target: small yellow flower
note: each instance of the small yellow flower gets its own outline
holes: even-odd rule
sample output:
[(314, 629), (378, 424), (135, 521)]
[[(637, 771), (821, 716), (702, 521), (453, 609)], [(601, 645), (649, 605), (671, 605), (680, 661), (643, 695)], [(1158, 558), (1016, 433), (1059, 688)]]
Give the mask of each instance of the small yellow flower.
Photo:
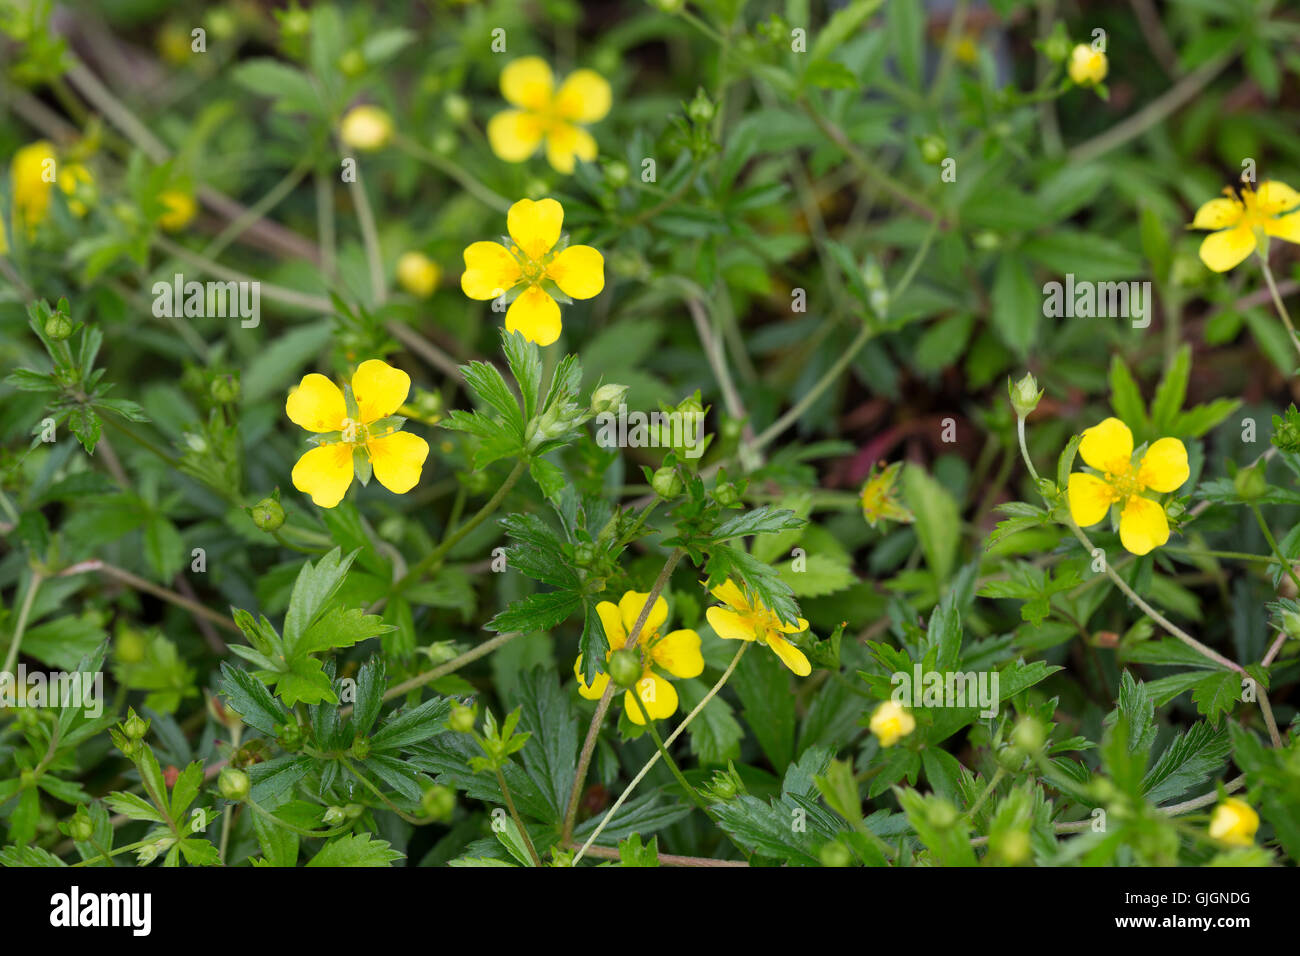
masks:
[(898, 500), (896, 482), (902, 466), (902, 462), (895, 462), (885, 466), (877, 474), (878, 465), (873, 465), (871, 471), (860, 492), (860, 499), (863, 515), (870, 527), (875, 528), (880, 521), (893, 521), (901, 523), (912, 523), (915, 519), (914, 515)]
[(342, 119), (339, 132), (340, 138), (345, 145), (360, 150), (370, 151), (379, 149), (387, 144), (393, 134), (393, 122), (388, 113), (377, 106), (366, 104), (352, 108)]
[(1078, 44), (1072, 50), (1068, 66), (1068, 72), (1071, 79), (1075, 84), (1082, 86), (1094, 85), (1103, 81), (1108, 73), (1108, 59), (1105, 53), (1094, 49), (1089, 44)]
[(711, 592), (726, 607), (709, 607), (705, 613), (709, 623), (720, 638), (750, 641), (766, 644), (788, 668), (798, 676), (808, 676), (811, 672), (811, 666), (805, 654), (781, 635), (803, 632), (809, 628), (808, 622), (801, 617), (795, 625), (783, 623), (777, 615), (756, 598), (750, 598), (732, 580), (728, 580)]
[(1217, 805), (1212, 815), (1208, 831), (1211, 837), (1236, 846), (1251, 846), (1260, 821), (1257, 813), (1249, 804), (1237, 798), (1228, 797)]
[(1148, 490), (1163, 493), (1175, 491), (1188, 480), (1189, 471), (1186, 447), (1176, 438), (1162, 438), (1152, 444), (1135, 465), (1132, 461), (1134, 447), (1131, 430), (1118, 419), (1111, 417), (1084, 431), (1078, 451), (1084, 462), (1101, 475), (1078, 472), (1070, 474), (1067, 493), (1071, 516), (1080, 527), (1087, 527), (1101, 521), (1116, 502), (1122, 506), (1119, 522), (1121, 543), (1132, 554), (1143, 555), (1168, 542), (1169, 530), (1164, 508), (1153, 499), (1142, 496)]
[(16, 151), (11, 161), (11, 185), (13, 196), (15, 226), (22, 225), (29, 235), (48, 217), (52, 187), (56, 181), (61, 191), (66, 195), (69, 210), (75, 215), (82, 216), (87, 212), (86, 202), (81, 197), (87, 195), (94, 180), (87, 168), (77, 163), (60, 164), (54, 145), (42, 140), (27, 145)]
[(556, 91), (551, 67), (539, 57), (529, 56), (510, 62), (501, 73), (500, 84), (503, 97), (516, 108), (499, 112), (488, 122), (487, 133), (491, 147), (498, 157), (508, 162), (521, 162), (533, 155), (545, 139), (547, 158), (553, 168), (564, 175), (573, 173), (576, 157), (588, 162), (596, 159), (597, 147), (594, 138), (578, 124), (596, 123), (608, 114), (612, 102), (609, 82), (590, 69), (578, 70), (569, 75)]
[(190, 193), (179, 190), (168, 190), (161, 193), (158, 198), (162, 204), (166, 207), (166, 211), (158, 217), (157, 222), (160, 227), (167, 231), (179, 231), (189, 224), (197, 213), (197, 204), (195, 199)]
[(441, 276), (441, 268), (426, 255), (417, 251), (408, 251), (399, 258), (397, 265), (397, 279), (400, 286), (409, 293), (419, 298), (428, 298), (434, 293)]
[(882, 748), (891, 747), (902, 738), (912, 733), (916, 726), (914, 717), (898, 703), (892, 700), (880, 704), (873, 713), (869, 725), (870, 732), (877, 737)]
[(564, 295), (574, 299), (588, 299), (600, 293), (604, 286), (603, 257), (596, 249), (585, 245), (566, 246), (560, 241), (564, 212), (560, 202), (547, 198), (538, 201), (524, 199), (512, 204), (507, 214), (509, 245), (487, 241), (474, 242), (463, 251), (465, 270), (461, 277), (461, 288), (468, 297), (478, 300), (493, 300), (518, 286), (523, 286), (507, 310), (505, 323), (507, 331), (516, 332), (541, 346), (551, 345), (561, 333), (560, 307), (543, 283), (553, 283)]
[(312, 440), (316, 447), (303, 454), (292, 471), (292, 482), (299, 491), (310, 495), (318, 507), (333, 508), (341, 501), (359, 468), (364, 484), (372, 473), (386, 489), (401, 495), (416, 486), (430, 448), (424, 438), (399, 430), (405, 420), (392, 417), (407, 398), (411, 381), (405, 372), (373, 358), (361, 363), (343, 392), (325, 375), (308, 373), (288, 396), (285, 413), (297, 425), (318, 435)]
[[(700, 649), (701, 639), (695, 630), (681, 629), (659, 635), (669, 616), (668, 602), (660, 595), (650, 610), (634, 650), (640, 654), (644, 670), (634, 686), (645, 710), (652, 720), (665, 719), (677, 711), (678, 695), (673, 685), (657, 672), (661, 670), (677, 678), (695, 678), (703, 672), (704, 664)], [(598, 602), (597, 609), (612, 653), (624, 647), (648, 598), (648, 593), (630, 591), (625, 593), (617, 605), (608, 601)], [(589, 687), (583, 679), (580, 656), (574, 666), (581, 696), (588, 699), (598, 699), (603, 696), (610, 678), (606, 673), (598, 673)], [(630, 721), (638, 725), (645, 722), (630, 689), (624, 693), (624, 708)]]
[(1257, 192), (1243, 185), (1239, 199), (1235, 198), (1231, 187), (1223, 191), (1228, 198), (1210, 200), (1198, 209), (1190, 228), (1214, 231), (1203, 240), (1198, 253), (1202, 261), (1215, 272), (1225, 272), (1236, 266), (1260, 245), (1262, 237), (1275, 237), (1293, 243), (1300, 243), (1300, 194), (1284, 183), (1277, 181), (1260, 182)]

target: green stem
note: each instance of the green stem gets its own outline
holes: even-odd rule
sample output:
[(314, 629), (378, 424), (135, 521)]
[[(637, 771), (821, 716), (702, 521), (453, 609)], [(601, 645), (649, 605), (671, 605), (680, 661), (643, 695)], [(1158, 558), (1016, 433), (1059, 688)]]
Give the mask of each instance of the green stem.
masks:
[(348, 184), (350, 193), (358, 218), (367, 260), (373, 301), (375, 305), (382, 305), (387, 296), (387, 291), (382, 257), (374, 215), (358, 167), (354, 176)]
[(27, 587), (4, 664), (3, 673), (13, 674), (31, 609), (37, 592), (44, 578), (40, 572), (33, 569)]
[(383, 694), (383, 700), (387, 701), (399, 697), (412, 690), (434, 681), (461, 668), (465, 665), (489, 654), (496, 649), (522, 635), (523, 631), (514, 631), (501, 634), (452, 659), (431, 669), (392, 686)]
[(497, 491), (474, 516), (450, 533), (436, 548), (410, 568), (393, 586), (392, 593), (400, 593), (404, 588), (417, 581), (427, 572), (441, 566), (442, 561), (452, 548), (490, 516), (494, 513), (528, 467), (527, 459), (520, 459)]
[(508, 212), (511, 202), (485, 185), (452, 160), (439, 156), (400, 134), (394, 134), (392, 143), (415, 158), (432, 166), (452, 179), (489, 207), (500, 212)]
[(499, 766), (494, 768), (497, 780), (509, 813), (517, 828), (533, 861), (534, 866), (538, 867), (542, 866), (540, 858), (528, 833), (516, 809), (508, 785)]
[(865, 324), (845, 351), (809, 391), (785, 414), (756, 438), (752, 447), (757, 450), (764, 448), (800, 419), (803, 415), (837, 379), (853, 360), (857, 354), (875, 335), (875, 330)]
[(675, 761), (667, 751), (663, 741), (640, 696), (639, 689), (635, 687), (632, 690), (632, 697), (661, 758), (666, 764), (689, 799), (702, 809), (707, 809), (707, 804), (696, 790), (687, 780)]
[(1000, 765), (984, 790), (977, 799), (975, 803), (965, 812), (968, 819), (973, 819), (975, 815), (993, 792), (997, 786), (1006, 775), (1006, 770)]
[[(597, 738), (615, 690), (614, 683), (610, 681), (600, 699), (589, 726), (579, 758), (569, 796), (561, 839), (561, 844), (567, 844), (572, 835), (581, 794), (595, 747)], [(670, 554), (652, 587), (624, 646), (628, 648), (636, 646), (650, 611), (684, 553), (681, 548), (675, 548)]]
[(1283, 556), (1277, 543), (1261, 512), (1257, 502), (1251, 501), (1249, 506), (1276, 559), (1280, 562), (1296, 588), (1300, 593), (1300, 581), (1295, 572), (1291, 562)]
[(1263, 274), (1265, 279), (1273, 302), (1285, 326), (1291, 341), (1296, 350), (1300, 354), (1300, 341), (1293, 323), (1283, 302), (1267, 259), (1266, 252), (1260, 251), (1258, 256)]
[(328, 838), (342, 833), (351, 829), (351, 822), (347, 823), (338, 827), (322, 831), (315, 831), (303, 828), (282, 819), (262, 807), (250, 798), (244, 801), (258, 814), (274, 824), (303, 836), (320, 839)]
[[(659, 751), (655, 752), (625, 789), (575, 856), (573, 863), (576, 864), (598, 837), (633, 791), (659, 758)], [(743, 655), (749, 646), (749, 642), (743, 642), (724, 673), (701, 701), (667, 739), (666, 745), (671, 745), (676, 739), (721, 689), (734, 671)], [(571, 808), (576, 807), (576, 800), (571, 796), (570, 802)], [(561, 841), (567, 843), (568, 838), (567, 834)], [(566, 824), (566, 828), (571, 832), (571, 827)]]

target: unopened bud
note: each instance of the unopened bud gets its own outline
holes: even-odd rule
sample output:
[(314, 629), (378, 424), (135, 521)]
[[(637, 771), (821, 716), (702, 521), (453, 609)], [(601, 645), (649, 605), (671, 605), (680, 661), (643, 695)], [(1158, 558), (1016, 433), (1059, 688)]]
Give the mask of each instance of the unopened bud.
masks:
[(1018, 417), (1022, 419), (1026, 418), (1034, 411), (1045, 391), (1039, 389), (1035, 377), (1031, 374), (1027, 374), (1014, 385), (1008, 377), (1008, 390), (1011, 403)]
[(250, 511), (251, 518), (258, 528), (269, 533), (277, 531), (285, 522), (285, 512), (282, 505), (275, 498), (267, 497), (258, 502)]
[(225, 767), (221, 772), (218, 779), (218, 789), (222, 797), (233, 802), (241, 802), (247, 798), (251, 789), (250, 779), (244, 771), (229, 767)]

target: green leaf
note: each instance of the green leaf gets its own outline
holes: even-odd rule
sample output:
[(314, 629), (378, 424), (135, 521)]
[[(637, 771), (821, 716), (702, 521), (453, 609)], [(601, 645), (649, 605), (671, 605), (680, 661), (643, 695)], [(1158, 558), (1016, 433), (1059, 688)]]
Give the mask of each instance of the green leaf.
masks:
[(525, 769), (549, 804), (554, 813), (547, 822), (557, 822), (562, 819), (567, 805), (576, 767), (578, 748), (578, 722), (573, 713), (569, 696), (561, 689), (558, 677), (553, 671), (536, 668), (519, 677), (517, 702), (520, 708), (520, 728), (531, 735), (528, 742), (519, 753)]
[(576, 593), (569, 591), (555, 591), (530, 595), (512, 603), (506, 610), (499, 613), (483, 627), (496, 632), (517, 631), (547, 631), (559, 625), (582, 606), (582, 600)]
[(373, 839), (367, 834), (344, 834), (330, 841), (305, 865), (309, 867), (388, 867), (394, 861), (403, 858), (403, 854), (393, 849), (387, 841)]
[(1162, 435), (1169, 435), (1180, 415), (1185, 398), (1191, 369), (1191, 345), (1184, 344), (1176, 353), (1174, 359), (1158, 386), (1151, 408), (1151, 425), (1154, 431)]
[(253, 58), (237, 64), (232, 71), (232, 79), (247, 90), (276, 100), (276, 109), (285, 112), (304, 112), (319, 116), (322, 112), (322, 103), (309, 77), (302, 71), (276, 60), (268, 58)]
[(1199, 712), (1211, 722), (1217, 724), (1220, 715), (1230, 713), (1238, 700), (1241, 689), (1242, 676), (1234, 671), (1222, 671), (1206, 676), (1193, 687), (1192, 698)]
[[(1014, 254), (1004, 254), (999, 261), (992, 292), (992, 324), (1003, 342), (1023, 357), (1036, 340), (1039, 322), (1043, 314), (1043, 304), (1040, 290), (1035, 285), (1023, 260)], [(890, 4), (892, 8), (908, 4)]]
[(335, 606), (321, 616), (301, 637), (296, 643), (285, 646), (290, 658), (297, 656), (351, 646), (361, 641), (395, 630), (394, 626), (385, 624), (380, 616), (367, 614), (360, 607), (347, 610)]
[(283, 638), (286, 649), (295, 647), (299, 639), (321, 612), (340, 586), (358, 552), (354, 550), (344, 558), (340, 548), (336, 547), (313, 564), (309, 561), (304, 563), (294, 585), (285, 619)]
[(1113, 355), (1110, 370), (1111, 404), (1116, 416), (1135, 432), (1144, 434), (1150, 430), (1144, 403), (1139, 390), (1126, 365), (1118, 355)]
[(620, 860), (624, 867), (659, 867), (657, 837), (652, 837), (648, 844), (643, 844), (640, 835), (635, 833), (626, 839), (620, 842), (618, 848)]
[(472, 361), (461, 367), (467, 383), (479, 401), (498, 412), (512, 437), (523, 442), (525, 422), (517, 400), (497, 368), (489, 363), (480, 361)]
[(953, 532), (960, 524), (960, 514), (956, 501), (947, 490), (918, 466), (909, 464), (904, 468), (902, 486), (906, 503), (915, 516), (915, 527), (929, 568), (940, 582), (947, 580), (955, 563), (961, 536)]
[(1160, 803), (1180, 797), (1194, 787), (1201, 787), (1222, 768), (1229, 752), (1230, 744), (1226, 725), (1217, 729), (1205, 721), (1199, 721), (1171, 742), (1145, 776), (1141, 789), (1150, 801)]

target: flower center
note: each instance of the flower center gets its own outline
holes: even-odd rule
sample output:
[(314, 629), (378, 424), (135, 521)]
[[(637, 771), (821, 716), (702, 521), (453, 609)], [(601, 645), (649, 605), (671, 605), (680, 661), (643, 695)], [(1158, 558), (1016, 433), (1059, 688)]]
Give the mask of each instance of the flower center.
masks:
[(344, 418), (341, 429), (341, 442), (349, 444), (363, 444), (367, 439), (368, 435), (366, 426), (362, 422), (349, 418)]
[(1130, 464), (1126, 464), (1122, 467), (1106, 473), (1104, 477), (1115, 496), (1115, 500), (1125, 500), (1132, 496), (1141, 494), (1145, 489), (1145, 485), (1140, 478), (1139, 470)]

